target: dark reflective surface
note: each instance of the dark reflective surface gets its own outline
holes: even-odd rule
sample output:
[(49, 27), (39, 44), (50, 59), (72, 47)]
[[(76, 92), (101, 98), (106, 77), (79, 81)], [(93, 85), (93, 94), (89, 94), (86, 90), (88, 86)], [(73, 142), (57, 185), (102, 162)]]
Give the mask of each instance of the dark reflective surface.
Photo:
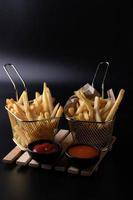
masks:
[[(39, 199), (37, 198), (46, 199), (63, 199), (73, 198), (82, 199), (84, 195), (84, 197), (92, 199), (100, 199), (98, 198), (107, 199), (126, 199), (129, 194), (132, 185), (131, 180), (131, 171), (132, 169), (130, 163), (131, 159), (132, 145), (132, 134), (130, 112), (131, 105), (128, 100), (128, 107), (126, 101), (127, 97), (121, 106), (116, 122), (115, 126), (114, 133), (118, 138), (116, 143), (113, 148), (113, 151), (108, 154), (108, 155), (102, 163), (98, 172), (94, 177), (88, 178), (76, 176), (72, 176), (65, 173), (51, 172), (39, 169), (34, 169), (26, 167), (20, 168), (15, 165), (8, 166), (0, 162), (0, 192), (2, 200), (7, 199), (18, 199)], [(2, 96), (1, 107), (0, 105), (1, 110), (0, 131), (1, 132), (0, 141), (0, 159), (1, 159), (12, 149), (14, 145), (12, 141), (12, 136), (8, 118), (7, 114), (4, 108), (4, 100)], [(62, 103), (64, 103), (73, 88), (69, 88), (68, 85), (58, 85), (55, 84), (51, 87), (58, 98), (58, 99), (62, 99)], [(2, 89), (4, 98), (13, 94), (7, 86), (9, 84), (1, 84)], [(41, 84), (38, 85), (32, 84), (32, 93), (39, 88)], [(78, 87), (78, 83), (75, 87)]]
[[(94, 200), (104, 199), (115, 200), (129, 199), (130, 193), (132, 197), (132, 181), (131, 177), (132, 171), (131, 163), (132, 157), (132, 142), (133, 138), (132, 129), (133, 98), (132, 79), (132, 66), (130, 54), (131, 40), (131, 28), (130, 5), (130, 1), (108, 1), (98, 0), (84, 2), (72, 0), (64, 1), (42, 0), (38, 1), (34, 0), (31, 1), (21, 0), (5, 1), (0, 1), (0, 160), (14, 147), (8, 116), (4, 108), (6, 98), (14, 96), (13, 88), (3, 70), (2, 67), (5, 63), (11, 63), (17, 66), (27, 85), (31, 99), (35, 91), (42, 91), (42, 82), (46, 81), (53, 92), (53, 96), (64, 105), (68, 97), (73, 94), (73, 91), (86, 83), (91, 81), (97, 65), (100, 61), (106, 60), (110, 62), (110, 67), (108, 76), (106, 82), (106, 89), (113, 88), (117, 96), (119, 88), (125, 88), (126, 92), (124, 100), (117, 115), (114, 132), (118, 139), (112, 150), (101, 164), (100, 169), (96, 175), (90, 178), (69, 175), (64, 173), (50, 172), (39, 169), (34, 169), (26, 167), (20, 168), (15, 165), (7, 166), (0, 162), (0, 200), (17, 199), (44, 199), (48, 200), (57, 199), (82, 199), (84, 198)], [(18, 89), (22, 90), (21, 85)]]

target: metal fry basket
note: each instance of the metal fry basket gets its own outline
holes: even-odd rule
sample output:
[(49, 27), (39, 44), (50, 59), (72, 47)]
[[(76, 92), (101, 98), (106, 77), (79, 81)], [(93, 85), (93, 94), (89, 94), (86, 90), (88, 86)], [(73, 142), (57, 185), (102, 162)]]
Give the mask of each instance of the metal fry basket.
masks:
[[(12, 130), (13, 137), (13, 141), (23, 150), (26, 150), (27, 145), (32, 142), (41, 139), (53, 139), (57, 131), (60, 118), (52, 118), (40, 120), (28, 121), (24, 121), (20, 119), (16, 116), (5, 106), (6, 109), (8, 113)], [(7, 64), (3, 66), (3, 67), (12, 83), (14, 87), (16, 95), (16, 100), (18, 100), (18, 91), (16, 86), (14, 82), (7, 69), (8, 68), (13, 68), (16, 73), (18, 76), (22, 84), (23, 84), (24, 90), (27, 90), (26, 85), (24, 81), (14, 66), (15, 65), (9, 64)], [(32, 101), (28, 102), (31, 103)]]
[[(95, 146), (98, 148), (102, 148), (108, 145), (110, 142), (112, 138), (113, 129), (114, 125), (114, 119), (109, 121), (104, 122), (88, 121), (82, 121), (76, 120), (66, 115), (66, 119), (68, 120), (69, 127), (71, 132), (72, 132), (74, 142), (77, 143), (88, 144), (94, 146)], [(92, 83), (90, 87), (94, 87), (94, 83), (98, 72), (100, 68), (103, 64), (107, 64), (106, 65), (104, 76), (102, 81), (101, 90), (102, 96), (104, 99), (104, 84), (106, 77), (109, 65), (109, 63), (107, 62), (100, 62), (98, 65), (92, 81)], [(71, 105), (75, 107), (77, 100), (76, 101), (76, 96), (73, 96), (69, 98), (65, 106), (64, 110), (67, 110), (68, 106)], [(98, 95), (98, 93), (94, 94), (97, 95)]]
[(73, 136), (73, 139), (75, 143), (90, 144), (88, 145), (95, 146), (100, 149), (106, 146), (111, 142), (113, 130), (114, 124), (114, 120), (109, 121), (105, 122), (95, 122), (83, 121), (79, 121), (72, 119), (68, 119), (68, 123)]
[(8, 113), (11, 125), (13, 137), (13, 141), (23, 150), (25, 150), (28, 144), (34, 141), (41, 139), (48, 139), (53, 140), (54, 136), (55, 135), (57, 131), (60, 118), (51, 118), (42, 120), (28, 121), (23, 121), (18, 118), (7, 109), (9, 108), (5, 107)]

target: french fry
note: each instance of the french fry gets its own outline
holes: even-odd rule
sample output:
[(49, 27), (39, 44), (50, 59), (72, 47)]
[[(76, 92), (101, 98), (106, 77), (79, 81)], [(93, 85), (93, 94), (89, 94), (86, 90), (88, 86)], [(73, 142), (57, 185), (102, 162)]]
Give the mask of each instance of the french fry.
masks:
[(51, 121), (51, 125), (52, 127), (56, 127), (59, 121), (58, 117), (59, 119), (63, 113), (63, 107), (61, 106), (57, 106), (57, 109), (54, 110), (58, 110), (56, 112), (56, 114), (54, 114), (55, 119), (52, 119)]
[(45, 119), (49, 119), (50, 117), (50, 113), (49, 112), (45, 112), (44, 115)]
[(85, 110), (86, 106), (85, 108), (85, 102), (84, 101), (80, 101), (80, 105), (77, 110), (75, 114), (77, 115)]
[(89, 115), (87, 111), (84, 111), (83, 114), (85, 120), (88, 121), (89, 121)]
[(41, 96), (39, 92), (35, 92), (35, 97), (34, 101), (37, 101), (39, 105), (40, 104), (42, 103), (42, 94)]
[[(39, 104), (37, 100), (38, 99), (34, 99), (34, 102), (33, 102), (35, 110), (37, 114), (38, 116), (40, 112), (41, 112)], [(42, 105), (41, 104), (41, 106), (42, 106)]]
[(32, 116), (32, 118), (36, 120), (38, 115), (36, 111), (35, 105), (32, 103), (30, 106), (30, 112)]
[(13, 108), (10, 109), (11, 113), (14, 113), (15, 112)]
[(108, 99), (104, 99), (101, 97), (100, 96), (99, 103), (99, 107), (100, 109), (104, 108), (108, 101)]
[(60, 105), (58, 102), (56, 106), (55, 106), (51, 115), (52, 118), (55, 117), (57, 111)]
[(68, 110), (69, 115), (72, 116), (74, 115), (75, 111), (74, 107), (69, 107)]
[(47, 87), (46, 83), (44, 81), (43, 89), (43, 93), (42, 96), (43, 94), (42, 98), (43, 102), (43, 106), (44, 112), (48, 112), (49, 110), (48, 104), (47, 93), (46, 91)]
[(102, 122), (101, 117), (99, 111), (99, 98), (100, 97), (96, 96), (94, 101), (94, 105), (95, 115), (96, 122)]
[(113, 119), (117, 110), (118, 110), (118, 108), (124, 96), (125, 90), (123, 89), (121, 89), (115, 102), (108, 115), (105, 121), (108, 121)]
[(112, 100), (109, 99), (106, 104), (101, 110), (100, 108), (100, 114), (102, 114), (106, 112), (111, 108), (113, 104)]
[(56, 115), (54, 116), (58, 118), (62, 116), (63, 112), (63, 107), (61, 105), (57, 111)]
[[(74, 93), (76, 97), (74, 97), (75, 102), (73, 100), (73, 95), (70, 99), (70, 107), (66, 108), (68, 109), (65, 109), (66, 115), (68, 115), (68, 117), (72, 117), (77, 120), (83, 121), (83, 119), (86, 121), (88, 121), (103, 122), (113, 119), (114, 116), (123, 98), (125, 90), (123, 89), (121, 89), (117, 98), (115, 102), (115, 97), (112, 89), (108, 91), (107, 90), (108, 98), (103, 99), (105, 98), (99, 96), (95, 96), (92, 98), (90, 98), (87, 94), (83, 92), (82, 88), (77, 91), (74, 92)], [(99, 128), (103, 127), (99, 124), (98, 127)], [(65, 105), (69, 106), (69, 100), (68, 103)], [(72, 106), (72, 102), (73, 103), (73, 109)], [(75, 103), (75, 106), (74, 104)]]
[(35, 99), (37, 99), (41, 96), (39, 92), (35, 92)]
[(101, 115), (102, 119), (102, 121), (105, 121), (111, 109), (110, 107), (110, 109)]
[(81, 91), (76, 91), (75, 94), (79, 99), (83, 100), (86, 105), (87, 108), (89, 112), (89, 116), (90, 120), (93, 120), (94, 111), (93, 110), (90, 100), (86, 98), (82, 91), (80, 90)]
[(44, 116), (42, 112), (41, 111), (39, 117), (38, 115), (38, 120), (43, 120), (44, 118)]
[[(63, 113), (63, 107), (58, 103), (54, 108), (54, 103), (53, 101), (54, 99), (51, 94), (50, 90), (47, 86), (45, 82), (43, 86), (43, 91), (42, 96), (39, 92), (35, 92), (35, 99), (32, 100), (34, 101), (29, 101), (27, 91), (23, 91), (18, 101), (16, 101), (13, 99), (6, 99), (6, 107), (9, 112), (9, 116), (13, 130), (14, 141), (21, 147), (25, 148), (31, 142), (38, 139), (45, 138), (53, 139), (55, 133), (55, 129), (59, 123), (59, 119)], [(20, 122), (22, 123), (18, 123), (18, 120), (22, 121)]]
[(23, 100), (24, 108), (26, 115), (27, 119), (30, 121), (34, 120), (33, 119), (30, 112), (29, 105), (28, 96), (27, 91), (24, 91), (23, 94)]
[(49, 88), (47, 86), (46, 90), (47, 88), (46, 92), (48, 103), (49, 111), (51, 115), (53, 110), (54, 109), (52, 97), (51, 93)]
[(80, 121), (84, 121), (84, 118), (83, 113), (79, 113), (79, 114), (75, 116), (76, 119)]
[(24, 91), (23, 91), (18, 101), (19, 104), (23, 104), (23, 94), (26, 92)]
[(14, 111), (18, 117), (19, 119), (23, 120), (27, 120), (27, 119), (22, 109), (21, 108), (20, 106), (19, 108), (19, 104), (15, 103), (14, 102), (13, 107)]
[(13, 100), (15, 99), (10, 98), (12, 99), (6, 99), (6, 104), (8, 109), (11, 109), (12, 108), (15, 101)]

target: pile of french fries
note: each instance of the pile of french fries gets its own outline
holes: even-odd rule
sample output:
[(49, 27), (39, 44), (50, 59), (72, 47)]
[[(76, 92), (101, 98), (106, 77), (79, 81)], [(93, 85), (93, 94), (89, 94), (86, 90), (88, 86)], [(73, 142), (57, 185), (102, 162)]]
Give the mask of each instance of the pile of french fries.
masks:
[(43, 91), (41, 95), (39, 92), (35, 92), (35, 97), (36, 98), (31, 101), (29, 101), (27, 91), (23, 91), (23, 92), (17, 102), (13, 99), (6, 99), (6, 107), (8, 111), (15, 140), (18, 140), (14, 142), (18, 143), (17, 142), (24, 147), (25, 147), (31, 142), (37, 139), (43, 138), (45, 135), (46, 139), (52, 139), (54, 129), (57, 128), (57, 123), (58, 125), (59, 120), (63, 113), (63, 107), (58, 102), (54, 107), (54, 98), (53, 98), (50, 90), (47, 86), (45, 82), (44, 81), (43, 87)]
[(12, 113), (21, 120), (24, 121), (28, 121), (41, 120), (45, 119), (61, 117), (63, 113), (63, 108), (58, 102), (54, 108), (54, 102), (53, 104), (54, 99), (51, 94), (50, 90), (47, 86), (45, 82), (44, 83), (42, 96), (39, 92), (35, 92), (35, 99), (30, 102), (28, 99), (28, 95), (27, 91), (23, 91), (18, 101), (16, 101), (13, 99), (6, 99), (6, 105), (7, 107), (10, 111)]
[(113, 120), (114, 117), (122, 100), (124, 96), (125, 90), (123, 89), (121, 89), (116, 100), (114, 101), (110, 98), (104, 98), (97, 96), (93, 97), (95, 98), (90, 98), (85, 95), (82, 90), (82, 89), (79, 90), (74, 92), (76, 97), (77, 97), (76, 106), (71, 106), (73, 105), (68, 106), (65, 114), (70, 118), (81, 121), (104, 122), (108, 121)]

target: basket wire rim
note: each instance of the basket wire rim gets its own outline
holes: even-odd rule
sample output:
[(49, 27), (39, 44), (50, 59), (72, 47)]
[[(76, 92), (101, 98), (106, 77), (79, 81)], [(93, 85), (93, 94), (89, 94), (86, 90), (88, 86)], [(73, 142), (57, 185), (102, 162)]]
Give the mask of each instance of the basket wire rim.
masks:
[(111, 123), (112, 121), (112, 124), (115, 120), (115, 118), (111, 119), (111, 120), (99, 122), (93, 121), (87, 121), (83, 120), (85, 121), (81, 120), (77, 120), (72, 117), (65, 116), (65, 118), (69, 121), (74, 122), (87, 123), (94, 124), (92, 123), (97, 124), (104, 124)]

